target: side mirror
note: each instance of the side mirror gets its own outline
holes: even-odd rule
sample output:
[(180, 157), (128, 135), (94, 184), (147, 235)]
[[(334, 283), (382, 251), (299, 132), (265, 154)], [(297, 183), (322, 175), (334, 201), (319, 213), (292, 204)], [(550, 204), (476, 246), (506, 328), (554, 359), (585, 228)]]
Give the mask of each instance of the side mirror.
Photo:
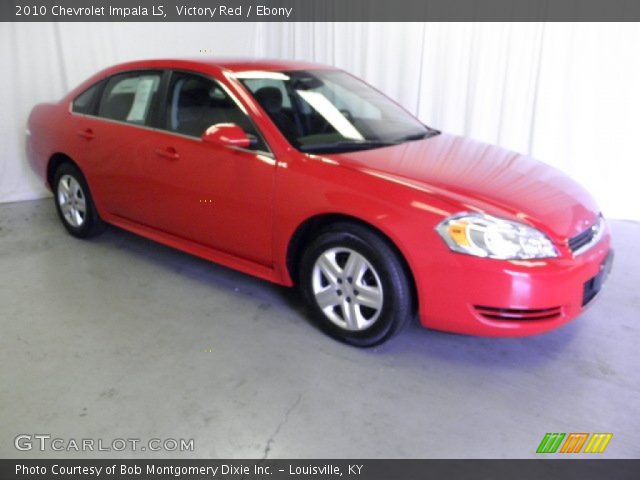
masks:
[(226, 147), (231, 147), (248, 148), (251, 144), (251, 140), (244, 130), (235, 124), (231, 123), (219, 123), (208, 128), (202, 136), (203, 142), (211, 143)]

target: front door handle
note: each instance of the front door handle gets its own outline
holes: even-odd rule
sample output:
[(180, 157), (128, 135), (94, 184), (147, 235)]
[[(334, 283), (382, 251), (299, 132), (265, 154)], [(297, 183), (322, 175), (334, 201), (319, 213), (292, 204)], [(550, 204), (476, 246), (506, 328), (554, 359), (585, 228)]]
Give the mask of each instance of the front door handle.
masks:
[(87, 140), (92, 140), (95, 136), (93, 131), (90, 127), (85, 129), (79, 130), (77, 131), (77, 135), (78, 135)]
[(172, 160), (177, 160), (181, 157), (179, 155), (174, 148), (170, 147), (163, 149), (157, 149), (155, 152), (158, 156)]

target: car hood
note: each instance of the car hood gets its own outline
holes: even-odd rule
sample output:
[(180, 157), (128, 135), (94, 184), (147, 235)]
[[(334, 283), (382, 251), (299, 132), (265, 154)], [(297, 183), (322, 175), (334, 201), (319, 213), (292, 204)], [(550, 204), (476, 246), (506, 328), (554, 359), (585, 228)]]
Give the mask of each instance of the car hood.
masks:
[(599, 213), (596, 203), (587, 191), (561, 171), (528, 156), (470, 139), (448, 134), (441, 134), (431, 138), (383, 148), (331, 155), (326, 155), (343, 166), (353, 168), (419, 189), (437, 193), (456, 203), (461, 210), (478, 210), (494, 215), (511, 217), (527, 222), (560, 239), (571, 238), (595, 222)]

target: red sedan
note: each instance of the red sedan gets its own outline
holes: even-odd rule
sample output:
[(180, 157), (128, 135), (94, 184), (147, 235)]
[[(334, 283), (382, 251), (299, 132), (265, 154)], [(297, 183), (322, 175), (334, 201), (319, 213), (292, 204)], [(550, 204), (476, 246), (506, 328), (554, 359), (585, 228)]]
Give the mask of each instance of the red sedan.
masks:
[(300, 287), (319, 326), (329, 334), (352, 345), (369, 346), (381, 343), (400, 330), (417, 313), (424, 327), (469, 334), (501, 336), (530, 335), (558, 327), (581, 313), (601, 287), (611, 264), (609, 229), (590, 194), (558, 170), (523, 155), (429, 128), (381, 93), (342, 70), (299, 62), (184, 60), (152, 60), (119, 65), (96, 74), (57, 103), (36, 105), (28, 121), (28, 155), (33, 167), (51, 189), (62, 224), (75, 237), (89, 237), (111, 224), (201, 257), (279, 284)]

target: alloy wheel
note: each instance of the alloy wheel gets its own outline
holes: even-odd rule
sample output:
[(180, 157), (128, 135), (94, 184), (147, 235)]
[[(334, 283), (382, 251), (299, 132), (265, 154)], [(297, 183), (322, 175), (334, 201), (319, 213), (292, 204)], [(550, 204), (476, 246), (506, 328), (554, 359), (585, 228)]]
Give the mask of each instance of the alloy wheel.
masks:
[(77, 228), (81, 227), (85, 223), (87, 208), (86, 197), (80, 184), (72, 175), (64, 174), (60, 179), (58, 183), (57, 194), (58, 205), (66, 222), (71, 226)]
[(317, 303), (328, 319), (340, 328), (351, 331), (360, 331), (371, 327), (378, 319), (382, 310), (384, 299), (384, 294), (379, 275), (371, 263), (361, 254), (349, 248), (335, 247), (327, 250), (318, 257), (313, 267), (312, 274), (312, 290)]

